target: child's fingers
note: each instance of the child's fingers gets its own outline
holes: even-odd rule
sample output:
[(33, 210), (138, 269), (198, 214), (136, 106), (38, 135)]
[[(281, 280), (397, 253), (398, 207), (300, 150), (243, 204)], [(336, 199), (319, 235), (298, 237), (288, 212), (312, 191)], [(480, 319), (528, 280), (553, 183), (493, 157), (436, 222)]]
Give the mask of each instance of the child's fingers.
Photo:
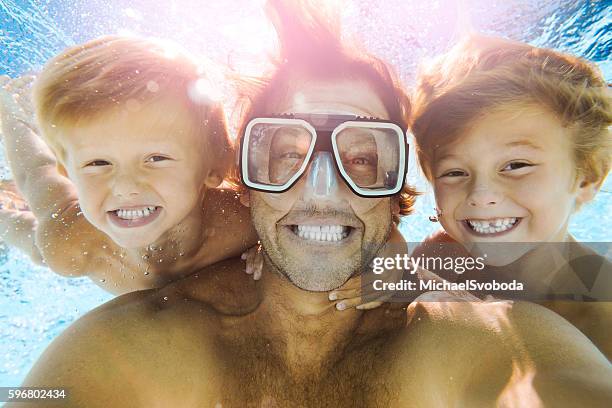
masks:
[(7, 115), (11, 115), (15, 117), (19, 117), (22, 116), (21, 108), (19, 106), (16, 102), (14, 97), (11, 91), (5, 87), (0, 87), (0, 112)]
[(361, 304), (362, 302), (361, 297), (356, 297), (358, 298), (346, 299), (336, 303), (336, 309), (342, 311), (342, 310), (346, 310), (357, 306)]
[(253, 277), (254, 280), (258, 280), (260, 279), (262, 275), (263, 265), (263, 257), (259, 248), (258, 247), (257, 254), (255, 261), (255, 266), (254, 270)]
[(11, 80), (12, 79), (8, 76), (4, 75), (0, 75), (0, 87), (5, 87)]
[(263, 257), (261, 254), (260, 246), (256, 245), (243, 253), (241, 256), (241, 260), (245, 260), (246, 264), (246, 273), (252, 275), (255, 281), (261, 278), (261, 274), (263, 267)]
[(354, 288), (350, 289), (341, 289), (335, 290), (330, 292), (328, 296), (330, 301), (340, 300), (353, 298), (362, 296), (361, 295), (361, 288)]
[(361, 310), (370, 310), (381, 306), (381, 305), (385, 303), (382, 301), (374, 301), (359, 305), (358, 306), (357, 304), (356, 309)]
[(245, 261), (245, 272), (248, 274), (252, 274), (252, 273), (249, 256), (249, 251), (251, 250), (247, 250), (247, 251), (241, 254), (241, 259)]
[(31, 87), (34, 76), (24, 76), (13, 80), (10, 84), (10, 89), (16, 102), (18, 103), (20, 107), (28, 116), (32, 116), (33, 112), (33, 108), (31, 102)]
[(27, 87), (27, 88), (31, 87), (31, 85), (35, 77), (31, 75), (26, 75), (19, 77), (11, 81), (11, 86), (14, 91), (20, 90)]
[(392, 295), (386, 294), (373, 301), (363, 303), (362, 296), (354, 297), (350, 299), (341, 300), (340, 302), (336, 303), (336, 310), (346, 310), (354, 307), (359, 310), (367, 310), (376, 308), (380, 306), (388, 300)]
[[(394, 295), (391, 293), (385, 293), (381, 294), (375, 291), (373, 292), (367, 292), (364, 294), (360, 294), (360, 291), (357, 290), (357, 292), (351, 293), (352, 296), (345, 298), (336, 298), (338, 299), (343, 299), (336, 305), (338, 310), (345, 310), (349, 308), (354, 307), (360, 310), (367, 310), (377, 308), (390, 299)], [(363, 299), (370, 299), (372, 298), (376, 299), (363, 303)], [(367, 296), (370, 294), (374, 295), (378, 294), (380, 296)], [(330, 293), (330, 301), (332, 296), (334, 292)], [(339, 306), (337, 305), (342, 304)]]
[[(354, 278), (350, 278), (344, 285), (343, 284), (341, 289), (336, 289), (329, 293), (347, 293), (344, 297), (344, 298), (353, 297), (354, 295), (350, 294), (354, 292), (350, 292), (348, 291), (360, 290), (361, 288), (361, 278), (359, 277), (352, 277)], [(334, 300), (336, 299), (332, 299), (330, 296), (330, 300)], [(339, 297), (335, 298), (338, 299), (342, 299)]]

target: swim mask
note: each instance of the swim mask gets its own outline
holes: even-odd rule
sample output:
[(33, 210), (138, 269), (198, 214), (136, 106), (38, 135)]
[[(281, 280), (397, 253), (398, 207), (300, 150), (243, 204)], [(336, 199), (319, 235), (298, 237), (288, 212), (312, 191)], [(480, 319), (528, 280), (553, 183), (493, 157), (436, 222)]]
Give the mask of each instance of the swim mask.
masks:
[[(275, 193), (287, 191), (304, 175), (313, 157), (324, 157), (317, 152), (329, 152), (333, 157), (336, 169), (344, 181), (355, 194), (364, 197), (379, 197), (390, 196), (400, 192), (404, 184), (408, 155), (408, 148), (406, 136), (401, 127), (391, 121), (350, 115), (306, 114), (286, 114), (253, 118), (247, 123), (241, 144), (240, 163), (242, 180), (247, 187), (256, 190)], [(313, 164), (329, 166), (330, 160), (317, 160)]]

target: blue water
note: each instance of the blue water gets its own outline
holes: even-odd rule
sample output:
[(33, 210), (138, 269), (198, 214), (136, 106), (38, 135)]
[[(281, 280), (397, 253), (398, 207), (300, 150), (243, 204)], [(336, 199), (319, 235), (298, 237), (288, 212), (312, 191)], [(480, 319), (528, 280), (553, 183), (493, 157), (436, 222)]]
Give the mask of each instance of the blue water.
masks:
[[(46, 60), (67, 46), (85, 41), (103, 34), (133, 33), (173, 39), (197, 55), (230, 65), (241, 72), (258, 73), (267, 66), (264, 58), (273, 46), (273, 33), (261, 10), (262, 0), (211, 0), (204, 2), (193, 0), (162, 0), (110, 1), (106, 0), (36, 1), (0, 0), (0, 74), (17, 76), (25, 72), (37, 71)], [(511, 38), (575, 53), (598, 63), (609, 83), (612, 79), (612, 5), (607, 1), (446, 0), (433, 1), (407, 0), (361, 0), (343, 3), (345, 31), (372, 51), (394, 65), (407, 85), (411, 84), (419, 61), (447, 49), (456, 36), (470, 29)], [(0, 386), (17, 386), (49, 342), (78, 317), (111, 297), (86, 279), (64, 279), (43, 268), (35, 266), (14, 250), (0, 246)], [(612, 224), (612, 181), (610, 178), (596, 199), (573, 218), (570, 230), (580, 241), (610, 241)], [(430, 193), (419, 199), (415, 214), (402, 221), (401, 230), (409, 241), (419, 241), (438, 227), (427, 220), (435, 207)], [(422, 191), (430, 191), (414, 166), (409, 179)], [(0, 158), (0, 178), (11, 177)]]

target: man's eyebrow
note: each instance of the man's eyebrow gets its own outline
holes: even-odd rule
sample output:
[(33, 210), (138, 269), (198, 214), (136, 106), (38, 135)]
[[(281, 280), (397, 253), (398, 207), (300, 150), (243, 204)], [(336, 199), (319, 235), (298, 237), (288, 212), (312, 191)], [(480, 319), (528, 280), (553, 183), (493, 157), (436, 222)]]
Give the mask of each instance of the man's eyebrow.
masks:
[(524, 146), (530, 147), (539, 150), (544, 150), (540, 146), (528, 140), (519, 140), (517, 141), (513, 141), (506, 144), (507, 147)]
[(438, 162), (443, 160), (450, 159), (458, 157), (459, 156), (453, 153), (446, 153), (444, 154), (443, 154), (439, 157), (435, 157), (435, 161)]

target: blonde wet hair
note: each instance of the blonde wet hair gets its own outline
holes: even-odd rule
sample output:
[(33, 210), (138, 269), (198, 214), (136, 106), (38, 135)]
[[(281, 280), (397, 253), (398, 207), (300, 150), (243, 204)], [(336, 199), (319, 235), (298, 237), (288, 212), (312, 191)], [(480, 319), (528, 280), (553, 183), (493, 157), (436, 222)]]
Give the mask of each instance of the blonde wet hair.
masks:
[(553, 50), (540, 48), (523, 43), (479, 35), (473, 35), (460, 42), (448, 52), (424, 67), (418, 78), (413, 101), (413, 113), (411, 128), (416, 139), (419, 162), (427, 178), (432, 181), (433, 154), (436, 148), (460, 138), (474, 121), (491, 111), (510, 110), (531, 105), (541, 106), (554, 114), (572, 137), (575, 165), (578, 172), (586, 181), (601, 184), (610, 170), (612, 155), (611, 133), (609, 128), (612, 123), (611, 95), (601, 73), (596, 66), (582, 59)]
[(221, 103), (196, 92), (198, 81), (208, 81), (205, 73), (187, 54), (169, 42), (126, 36), (104, 36), (67, 49), (49, 61), (36, 80), (33, 91), (33, 98), (38, 124), (45, 140), (62, 163), (66, 159), (63, 146), (64, 130), (77, 124), (98, 119), (117, 109), (132, 110), (143, 104), (170, 97), (181, 102), (193, 120), (194, 130), (207, 140), (206, 147), (221, 169), (227, 169), (231, 162), (233, 154), (233, 147), (229, 137)]

